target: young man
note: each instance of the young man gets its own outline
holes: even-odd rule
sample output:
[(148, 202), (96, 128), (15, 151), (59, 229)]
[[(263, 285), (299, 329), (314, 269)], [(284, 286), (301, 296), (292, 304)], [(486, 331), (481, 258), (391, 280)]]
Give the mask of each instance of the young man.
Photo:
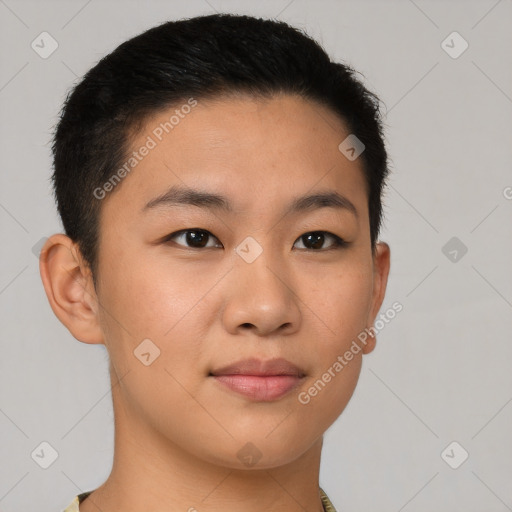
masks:
[(131, 512), (218, 511), (259, 512), (334, 511), (318, 482), (323, 435), (343, 411), (355, 388), (364, 355), (376, 346), (372, 326), (384, 298), (390, 262), (389, 245), (377, 241), (382, 217), (381, 194), (388, 171), (377, 98), (358, 81), (349, 67), (331, 62), (319, 44), (282, 22), (230, 15), (213, 15), (166, 23), (125, 42), (91, 69), (67, 100), (54, 137), (54, 186), (65, 233), (52, 235), (41, 252), (40, 271), (48, 299), (55, 314), (79, 342), (105, 345), (109, 355), (115, 423), (115, 451), (111, 475), (98, 489), (79, 494), (67, 510), (86, 512)]

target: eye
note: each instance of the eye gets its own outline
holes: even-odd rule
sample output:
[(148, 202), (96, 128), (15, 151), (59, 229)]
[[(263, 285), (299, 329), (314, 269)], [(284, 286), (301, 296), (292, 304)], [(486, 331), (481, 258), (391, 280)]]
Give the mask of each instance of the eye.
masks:
[[(177, 245), (197, 249), (217, 247), (222, 247), (222, 245), (215, 236), (210, 233), (209, 231), (197, 228), (193, 228), (176, 232), (164, 237), (163, 242), (176, 241)], [(305, 250), (311, 250), (316, 252), (343, 248), (349, 244), (336, 235), (325, 231), (315, 231), (303, 234), (297, 239), (296, 243), (300, 241), (304, 247), (298, 249)], [(332, 240), (331, 244), (328, 248), (323, 247), (326, 237)], [(211, 239), (217, 240), (218, 244), (207, 244)], [(177, 241), (175, 240), (181, 240), (181, 243)]]
[[(306, 245), (305, 249), (307, 250), (311, 248), (316, 251), (321, 250), (329, 250), (336, 249), (344, 247), (349, 244), (336, 235), (325, 231), (315, 231), (307, 233), (299, 237), (298, 241), (304, 241), (302, 245)], [(326, 236), (334, 241), (329, 248), (321, 248), (325, 240)]]
[[(168, 236), (162, 241), (167, 242), (176, 239), (181, 239), (188, 247), (193, 248), (204, 248), (217, 247), (217, 245), (209, 245), (207, 244), (210, 238), (217, 240), (211, 233), (205, 230), (199, 229), (193, 229), (181, 230)], [(178, 245), (185, 245), (182, 243), (178, 243)]]

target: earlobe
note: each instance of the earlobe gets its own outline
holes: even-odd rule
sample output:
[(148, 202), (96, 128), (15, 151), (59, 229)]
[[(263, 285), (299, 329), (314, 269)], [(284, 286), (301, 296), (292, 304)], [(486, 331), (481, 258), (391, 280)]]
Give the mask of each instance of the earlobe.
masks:
[(363, 354), (369, 353), (375, 348), (376, 342), (376, 333), (373, 327), (376, 317), (382, 305), (385, 295), (390, 267), (390, 248), (388, 244), (384, 242), (377, 242), (373, 258), (373, 290), (371, 311), (369, 316), (367, 329), (372, 333), (368, 335), (367, 341), (363, 348)]
[(77, 340), (87, 343), (103, 343), (103, 337), (98, 318), (98, 303), (90, 272), (83, 260), (77, 247), (70, 238), (63, 234), (55, 234), (48, 239), (41, 251), (39, 264), (41, 277), (48, 300), (52, 309), (55, 314)]
[(365, 342), (362, 346), (362, 353), (365, 354), (371, 353), (375, 348), (376, 344), (376, 336), (372, 329), (368, 327), (368, 336), (365, 341)]

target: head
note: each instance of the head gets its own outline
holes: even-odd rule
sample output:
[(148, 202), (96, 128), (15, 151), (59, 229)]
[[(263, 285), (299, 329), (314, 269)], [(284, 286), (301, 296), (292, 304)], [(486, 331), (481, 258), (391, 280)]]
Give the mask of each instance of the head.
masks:
[[(373, 323), (384, 298), (389, 266), (389, 247), (378, 240), (382, 217), (381, 198), (388, 170), (377, 97), (363, 86), (349, 66), (331, 61), (322, 48), (308, 36), (282, 22), (231, 15), (211, 15), (162, 24), (126, 42), (94, 66), (68, 96), (54, 136), (54, 190), (65, 233), (51, 236), (41, 254), (41, 273), (50, 304), (57, 315), (79, 341), (106, 344), (113, 372), (121, 381), (114, 394), (114, 404), (122, 401), (125, 421), (146, 432), (153, 431), (198, 458), (232, 467), (244, 467), (236, 452), (249, 441), (262, 453), (259, 467), (273, 467), (294, 460), (316, 442), (343, 410), (355, 389), (363, 354), (372, 351), (376, 341), (370, 337), (339, 371), (334, 364)], [(299, 378), (291, 391), (271, 401), (246, 397), (219, 383), (217, 369), (248, 357), (265, 361), (283, 357), (299, 368)], [(331, 380), (306, 401), (304, 393), (330, 369)]]

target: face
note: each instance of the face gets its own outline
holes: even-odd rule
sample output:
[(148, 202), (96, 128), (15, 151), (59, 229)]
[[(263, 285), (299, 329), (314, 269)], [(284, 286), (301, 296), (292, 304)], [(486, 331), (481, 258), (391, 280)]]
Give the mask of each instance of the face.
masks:
[[(337, 148), (350, 133), (336, 116), (324, 107), (290, 95), (263, 101), (246, 98), (200, 101), (169, 128), (163, 128), (177, 108), (156, 114), (131, 143), (139, 158), (131, 171), (102, 202), (97, 295), (99, 321), (114, 371), (121, 380), (114, 399), (123, 403), (123, 421), (153, 431), (181, 449), (211, 463), (240, 468), (246, 464), (238, 451), (249, 442), (259, 451), (259, 469), (290, 463), (316, 443), (345, 408), (357, 383), (363, 354), (373, 348), (371, 341), (339, 369), (340, 360), (364, 329), (371, 326), (382, 301), (387, 273), (386, 265), (372, 256), (366, 190), (361, 159), (350, 161)], [(258, 365), (281, 357), (297, 369), (294, 377), (288, 365), (266, 366), (273, 377), (256, 375), (266, 368)], [(247, 359), (258, 360), (244, 369), (223, 372), (219, 369)], [(326, 198), (298, 201), (304, 196), (327, 194)], [(194, 196), (184, 190), (222, 197)]]

